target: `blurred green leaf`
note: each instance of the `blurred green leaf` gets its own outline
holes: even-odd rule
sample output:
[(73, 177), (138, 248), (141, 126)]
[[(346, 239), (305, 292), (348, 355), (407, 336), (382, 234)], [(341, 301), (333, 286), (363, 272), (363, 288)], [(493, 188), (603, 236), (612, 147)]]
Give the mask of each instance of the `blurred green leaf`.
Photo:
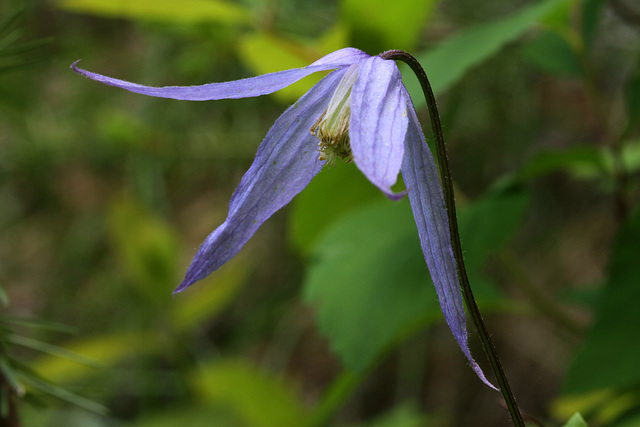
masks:
[(638, 61), (635, 68), (626, 84), (624, 93), (626, 104), (628, 122), (627, 127), (634, 128), (640, 119), (640, 61)]
[(52, 356), (56, 356), (76, 363), (90, 367), (97, 367), (96, 361), (79, 354), (49, 343), (16, 334), (11, 334), (6, 337), (6, 342), (45, 353)]
[[(14, 8), (0, 22), (0, 36), (4, 36), (7, 34), (2, 34), (9, 31), (13, 25), (15, 23), (21, 18), (22, 18), (25, 13), (28, 5), (24, 4)], [(4, 42), (0, 47), (5, 48)]]
[(602, 10), (607, 0), (582, 0), (582, 35), (584, 43), (587, 48), (591, 47), (596, 31), (602, 15)]
[(77, 328), (62, 324), (45, 320), (43, 320), (12, 316), (0, 316), (0, 324), (9, 323), (36, 329), (39, 329), (72, 334), (77, 332)]
[(338, 23), (323, 33), (317, 40), (318, 49), (323, 53), (329, 53), (348, 46), (348, 30), (345, 25)]
[(244, 424), (234, 419), (233, 415), (222, 409), (209, 405), (202, 407), (195, 405), (190, 405), (187, 407), (183, 407), (161, 411), (154, 411), (147, 415), (139, 418), (137, 420), (126, 425), (130, 427), (174, 427), (178, 426), (199, 427), (245, 427)]
[[(142, 332), (118, 332), (73, 340), (67, 342), (60, 346), (66, 350), (95, 361), (103, 368), (110, 367), (132, 354), (139, 354), (145, 352), (152, 351), (158, 347), (159, 338), (158, 334), (152, 331)], [(35, 360), (30, 365), (33, 370), (48, 380), (57, 383), (69, 383), (77, 380), (82, 377), (96, 374), (98, 370), (56, 356), (46, 355)]]
[[(316, 307), (319, 327), (330, 339), (332, 348), (342, 359), (347, 369), (358, 371), (365, 369), (386, 347), (410, 332), (415, 327), (441, 318), (440, 310), (419, 243), (417, 232), (408, 200), (395, 203), (389, 202), (361, 209), (339, 221), (324, 234), (314, 251), (315, 255), (304, 284), (305, 299)], [(520, 193), (481, 200), (475, 204), (460, 210), (460, 229), (470, 276), (478, 279), (483, 262), (490, 253), (501, 248), (515, 230), (521, 219), (528, 198)], [(486, 298), (496, 297), (484, 281), (471, 282), (479, 296)]]
[(554, 172), (561, 171), (567, 172), (575, 177), (585, 179), (592, 179), (604, 176), (609, 172), (611, 167), (606, 156), (602, 150), (596, 147), (590, 146), (577, 146), (559, 150), (551, 150), (539, 152), (520, 169), (517, 174), (518, 178), (525, 181)]
[[(441, 45), (425, 53), (417, 55), (429, 78), (433, 91), (437, 94), (446, 90), (458, 81), (469, 70), (495, 54), (504, 46), (520, 37), (524, 32), (547, 14), (564, 5), (569, 0), (546, 0), (530, 4), (511, 16), (490, 23), (477, 25), (463, 30), (442, 42)], [(418, 108), (425, 105), (424, 96), (416, 96), (422, 93), (419, 84), (416, 79), (410, 79), (405, 82), (411, 94), (415, 94), (414, 102)]]
[(52, 42), (52, 38), (35, 40), (21, 43), (18, 41), (21, 37), (23, 32), (21, 29), (14, 29), (13, 26), (23, 18), (29, 6), (26, 3), (11, 10), (7, 15), (0, 23), (0, 74), (8, 71), (12, 71), (28, 67), (43, 62), (45, 58), (43, 54), (42, 48), (48, 45)]
[(550, 31), (546, 31), (525, 45), (522, 50), (522, 54), (526, 60), (542, 71), (556, 75), (563, 76), (577, 77), (581, 75), (581, 68), (572, 48), (565, 38), (555, 32)]
[(413, 50), (418, 40), (421, 30), (429, 20), (434, 10), (438, 0), (370, 0), (366, 1), (356, 0), (341, 0), (340, 17), (350, 30), (353, 45), (373, 53), (383, 50), (394, 49)]
[(371, 423), (363, 424), (363, 427), (421, 427), (427, 425), (432, 425), (427, 422), (427, 417), (411, 404), (403, 404), (397, 406), (393, 409), (372, 422)]
[(581, 413), (575, 413), (563, 427), (588, 427), (585, 421), (581, 415), (579, 414)]
[(9, 305), (10, 301), (8, 296), (5, 291), (4, 287), (0, 284), (0, 305), (6, 307)]
[[(581, 413), (598, 425), (614, 425), (617, 427), (623, 425), (618, 422), (631, 409), (638, 406), (640, 402), (640, 397), (637, 392), (620, 393), (612, 388), (606, 388), (578, 394), (565, 395), (558, 398), (554, 401), (551, 410), (557, 418), (565, 418), (577, 412)], [(635, 425), (631, 424), (627, 427), (635, 427)]]
[[(598, 181), (603, 191), (608, 192), (613, 191), (613, 181), (616, 170), (614, 155), (609, 149), (583, 145), (557, 150), (548, 150), (539, 152), (529, 160), (514, 174), (504, 178), (496, 184), (496, 188), (505, 188), (555, 172), (566, 172), (573, 178), (579, 180)], [(625, 171), (630, 174), (635, 173), (640, 170), (640, 140), (630, 140), (623, 143), (620, 155)]]
[(309, 418), (308, 427), (328, 425), (332, 417), (350, 396), (356, 387), (364, 381), (367, 373), (366, 371), (356, 373), (352, 371), (342, 370), (331, 382), (329, 386), (324, 390), (323, 395), (318, 403), (313, 409), (313, 411)]
[(23, 43), (15, 46), (3, 47), (0, 51), (0, 57), (8, 56), (19, 55), (25, 54), (40, 50), (42, 48), (52, 43), (52, 39), (48, 38), (46, 39), (41, 39)]
[(640, 426), (640, 415), (636, 414), (623, 419), (616, 423), (616, 427), (636, 427)]
[(152, 301), (170, 301), (169, 296), (179, 281), (178, 261), (179, 247), (176, 234), (170, 225), (134, 199), (124, 197), (113, 201), (108, 212), (108, 221), (110, 236), (116, 252), (116, 256), (123, 270), (131, 281), (143, 295)]
[(24, 395), (24, 386), (20, 382), (17, 377), (18, 373), (13, 365), (12, 360), (6, 354), (0, 353), (0, 374), (3, 380), (9, 387), (12, 393), (18, 396)]
[(240, 289), (251, 271), (245, 256), (239, 255), (225, 265), (225, 267), (201, 281), (198, 286), (193, 287), (187, 292), (183, 292), (174, 296), (174, 301), (170, 308), (170, 317), (175, 328), (182, 330), (189, 330), (205, 320), (212, 318), (228, 305)]
[(73, 12), (92, 14), (103, 16), (133, 19), (153, 20), (179, 23), (192, 22), (215, 22), (229, 24), (248, 24), (251, 20), (252, 16), (249, 10), (235, 3), (218, 0), (183, 0), (178, 3), (171, 0), (132, 0), (122, 1), (100, 0), (57, 0), (56, 6), (61, 9)]
[(21, 375), (22, 381), (28, 386), (41, 392), (59, 399), (63, 401), (95, 413), (105, 415), (108, 413), (108, 409), (102, 405), (70, 391), (64, 388), (55, 385), (49, 382), (32, 375)]
[(134, 115), (127, 111), (118, 108), (108, 107), (96, 112), (97, 121), (96, 126), (98, 133), (108, 144), (112, 144), (117, 147), (130, 152), (139, 148), (148, 148), (144, 146), (154, 140), (151, 135), (151, 131), (140, 116)]
[[(265, 74), (293, 68), (299, 68), (307, 66), (321, 55), (315, 48), (277, 35), (255, 32), (241, 38), (238, 45), (238, 53), (243, 61), (258, 74)], [(316, 83), (321, 79), (321, 73), (316, 73), (302, 80), (274, 93), (273, 96), (282, 101), (294, 101), (304, 94)]]
[(601, 406), (605, 402), (609, 401), (614, 397), (614, 393), (610, 390), (599, 390), (578, 394), (561, 396), (554, 400), (550, 409), (555, 418), (562, 419), (573, 416), (576, 412), (585, 413), (593, 413), (597, 407)]
[[(625, 169), (627, 173), (634, 173), (640, 170), (640, 140), (632, 140), (630, 141), (624, 141), (622, 148), (622, 161)], [(611, 170), (613, 173), (613, 166), (614, 162), (613, 158), (609, 157), (608, 159)]]
[(595, 322), (579, 352), (569, 368), (564, 385), (564, 392), (568, 394), (578, 393), (610, 387), (624, 387), (637, 383), (640, 379), (640, 371), (637, 364), (640, 359), (640, 341), (637, 334), (640, 323), (640, 312), (637, 308), (637, 301), (640, 301), (640, 266), (637, 247), (640, 237), (640, 212), (636, 212), (619, 231), (614, 243), (612, 251), (607, 284), (600, 297), (600, 303), (596, 313)]
[(341, 216), (375, 200), (384, 200), (379, 190), (367, 180), (356, 166), (337, 161), (335, 167), (325, 167), (297, 197), (293, 200), (289, 220), (289, 230), (294, 246), (306, 254), (310, 252), (323, 230)]
[(190, 377), (190, 381), (197, 397), (202, 403), (224, 405), (231, 409), (249, 427), (267, 427), (302, 426), (307, 416), (302, 405), (293, 394), (291, 388), (284, 384), (282, 380), (271, 375), (244, 361), (231, 359), (216, 361), (208, 364), (199, 366)]
[(524, 192), (513, 191), (505, 194), (498, 193), (489, 195), (461, 208), (458, 214), (458, 220), (465, 257), (465, 263), (470, 281), (476, 297), (481, 298), (496, 297), (491, 293), (493, 287), (484, 283), (484, 275), (482, 271), (484, 265), (490, 255), (496, 253), (505, 246), (520, 226), (530, 199), (528, 193)]
[(412, 323), (428, 318), (432, 321), (440, 317), (439, 308), (419, 244), (418, 236), (408, 201), (396, 203), (388, 202), (363, 209), (337, 222), (323, 237), (315, 249), (315, 255), (304, 284), (305, 299), (316, 308), (319, 327), (330, 339), (332, 349), (340, 356), (347, 369), (357, 371), (363, 370)]

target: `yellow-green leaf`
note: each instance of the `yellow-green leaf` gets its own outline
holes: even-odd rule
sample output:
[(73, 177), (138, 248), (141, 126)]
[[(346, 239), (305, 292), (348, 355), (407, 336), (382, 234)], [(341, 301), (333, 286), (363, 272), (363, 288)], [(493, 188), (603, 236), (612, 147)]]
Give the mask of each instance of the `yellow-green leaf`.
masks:
[(232, 411), (242, 420), (247, 427), (267, 427), (302, 426), (307, 416), (303, 407), (291, 390), (282, 380), (246, 362), (239, 360), (221, 360), (200, 367), (191, 374), (191, 383), (197, 396), (205, 403), (227, 406)]
[(156, 348), (159, 340), (157, 334), (151, 331), (143, 332), (124, 332), (101, 335), (73, 340), (59, 346), (65, 350), (95, 361), (100, 368), (90, 367), (65, 358), (53, 355), (45, 355), (35, 360), (31, 365), (34, 370), (48, 380), (54, 383), (66, 384), (88, 375), (99, 373), (99, 369), (112, 366), (131, 354), (150, 351)]
[(437, 0), (370, 0), (366, 1), (358, 0), (343, 0), (341, 4), (341, 17), (351, 30), (354, 46), (369, 50), (377, 50), (368, 53), (375, 54), (382, 50), (394, 49), (413, 50), (419, 37), (420, 31), (434, 10)]
[(178, 240), (174, 229), (168, 224), (136, 200), (127, 197), (112, 201), (108, 214), (108, 229), (117, 259), (123, 272), (131, 282), (141, 293), (152, 301), (169, 301), (169, 296), (179, 281), (178, 263), (179, 249)]
[[(257, 74), (265, 74), (295, 68), (305, 67), (320, 57), (320, 52), (313, 48), (297, 42), (267, 33), (252, 33), (242, 38), (238, 44), (240, 58)], [(322, 73), (317, 73), (274, 93), (275, 97), (284, 102), (293, 102), (309, 90), (322, 77)]]
[(188, 292), (182, 292), (174, 297), (174, 301), (171, 305), (171, 317), (174, 327), (183, 330), (188, 330), (206, 319), (214, 317), (217, 313), (224, 309), (244, 283), (251, 269), (245, 256), (239, 255), (229, 262), (219, 271), (203, 280), (196, 286), (190, 288)]
[(251, 14), (249, 10), (237, 4), (216, 0), (182, 0), (178, 2), (170, 0), (58, 0), (56, 4), (59, 8), (69, 11), (111, 17), (150, 20), (181, 23), (190, 22), (215, 22), (231, 24), (242, 24), (250, 22)]

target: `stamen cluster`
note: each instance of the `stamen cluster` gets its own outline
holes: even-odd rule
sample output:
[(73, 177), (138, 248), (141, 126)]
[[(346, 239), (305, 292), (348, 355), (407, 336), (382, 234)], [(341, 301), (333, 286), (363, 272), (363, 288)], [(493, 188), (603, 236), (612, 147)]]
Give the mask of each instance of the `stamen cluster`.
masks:
[(357, 65), (354, 64), (349, 67), (336, 89), (325, 110), (320, 117), (310, 129), (311, 134), (316, 136), (319, 140), (319, 160), (325, 160), (327, 165), (333, 165), (338, 158), (348, 162), (352, 161), (352, 154), (349, 137), (349, 124), (351, 116), (351, 90), (357, 78)]

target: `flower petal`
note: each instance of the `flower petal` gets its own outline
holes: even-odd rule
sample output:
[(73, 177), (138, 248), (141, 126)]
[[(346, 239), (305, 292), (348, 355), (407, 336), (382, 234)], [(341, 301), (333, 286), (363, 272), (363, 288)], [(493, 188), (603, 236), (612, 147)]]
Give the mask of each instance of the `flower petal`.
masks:
[(316, 66), (328, 64), (339, 64), (339, 66), (346, 66), (354, 64), (371, 56), (361, 50), (354, 48), (349, 47), (347, 48), (343, 48), (333, 52), (321, 58), (310, 65), (311, 66)]
[(486, 378), (481, 369), (471, 355), (467, 342), (466, 318), (457, 275), (456, 261), (453, 254), (449, 224), (438, 174), (433, 157), (425, 141), (419, 122), (408, 93), (403, 88), (403, 93), (409, 107), (409, 121), (402, 172), (418, 231), (424, 255), (436, 290), (443, 315), (454, 336), (473, 369), (481, 380), (490, 387), (495, 388)]
[(324, 78), (279, 117), (259, 147), (253, 164), (243, 177), (230, 202), (229, 214), (225, 222), (209, 235), (198, 251), (183, 280), (174, 293), (180, 292), (197, 281), (206, 277), (236, 255), (257, 230), (271, 215), (284, 206), (310, 182), (323, 166), (323, 162), (319, 160), (316, 137), (310, 134), (310, 129), (324, 109), (329, 98), (345, 71), (337, 70)]
[(115, 86), (133, 92), (151, 96), (184, 100), (198, 101), (254, 97), (275, 92), (315, 72), (340, 68), (353, 64), (368, 54), (353, 48), (345, 48), (332, 53), (304, 68), (292, 69), (234, 81), (208, 84), (196, 86), (180, 86), (150, 87), (113, 78), (90, 72), (77, 67), (78, 60), (71, 66), (73, 70), (89, 78), (108, 85)]
[(401, 167), (404, 150), (404, 143), (408, 122), (406, 101), (401, 94), (402, 82), (400, 73), (394, 61), (375, 56), (366, 59), (358, 63), (358, 76), (351, 93), (351, 116), (349, 128), (350, 143), (355, 163), (368, 179), (389, 197), (395, 200), (403, 197), (405, 193), (393, 193), (390, 187), (395, 184)]

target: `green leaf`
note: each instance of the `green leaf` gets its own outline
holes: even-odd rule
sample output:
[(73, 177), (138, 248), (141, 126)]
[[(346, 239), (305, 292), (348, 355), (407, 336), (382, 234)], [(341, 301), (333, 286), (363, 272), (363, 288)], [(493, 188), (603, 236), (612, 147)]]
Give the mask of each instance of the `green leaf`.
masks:
[(206, 320), (214, 317), (229, 304), (245, 282), (252, 270), (248, 264), (247, 257), (241, 254), (229, 262), (214, 275), (209, 276), (200, 282), (199, 286), (191, 288), (189, 292), (183, 292), (174, 296), (174, 302), (169, 306), (170, 312), (170, 318), (174, 327), (180, 330), (189, 330)]
[[(258, 74), (264, 74), (294, 68), (305, 67), (322, 55), (315, 48), (289, 39), (266, 33), (255, 32), (241, 38), (238, 45), (238, 53), (243, 61)], [(298, 82), (293, 84), (274, 93), (273, 96), (282, 101), (294, 101), (304, 94), (316, 83), (322, 78), (321, 73), (316, 73)]]
[(575, 413), (563, 427), (588, 427), (584, 419), (583, 418), (580, 413)]
[(9, 298), (5, 291), (3, 286), (0, 283), (0, 305), (5, 306), (3, 307), (8, 307), (8, 306), (10, 302)]
[[(157, 349), (159, 345), (159, 334), (153, 331), (146, 331), (142, 332), (119, 332), (111, 334), (100, 335), (69, 341), (60, 346), (66, 350), (97, 362), (102, 368), (107, 368), (119, 362), (132, 354), (139, 354)], [(34, 360), (30, 365), (33, 370), (43, 377), (55, 383), (69, 383), (84, 377), (97, 374), (99, 370), (82, 365), (70, 360), (51, 355), (47, 355)]]
[(98, 363), (94, 359), (88, 358), (82, 355), (48, 343), (20, 335), (13, 334), (6, 337), (6, 341), (9, 343), (45, 353), (49, 355), (55, 356), (66, 359), (70, 361), (90, 367), (97, 367)]
[[(342, 359), (347, 369), (358, 372), (364, 370), (387, 348), (420, 326), (441, 319), (440, 310), (419, 243), (417, 232), (409, 204), (406, 200), (396, 203), (387, 202), (363, 208), (339, 221), (325, 233), (315, 248), (313, 260), (304, 283), (305, 299), (316, 307), (319, 329), (329, 337), (332, 348)], [(488, 198), (460, 211), (460, 229), (470, 276), (476, 281), (471, 283), (478, 295), (486, 299), (495, 298), (495, 294), (481, 278), (481, 268), (488, 255), (502, 247), (516, 228), (524, 212), (527, 199), (522, 193)]]
[(234, 412), (248, 427), (265, 427), (302, 426), (307, 416), (303, 407), (283, 381), (241, 360), (220, 360), (199, 367), (191, 374), (190, 381), (197, 397), (203, 404), (211, 404), (224, 405)]
[(580, 76), (582, 71), (577, 59), (572, 48), (565, 38), (555, 32), (548, 31), (543, 33), (533, 40), (529, 42), (523, 47), (522, 54), (526, 60), (542, 71), (556, 75), (575, 77)]
[(108, 223), (111, 240), (115, 249), (117, 258), (124, 272), (141, 293), (151, 301), (170, 302), (169, 296), (179, 281), (180, 273), (178, 269), (179, 249), (178, 240), (175, 232), (171, 226), (137, 201), (129, 198), (122, 198), (112, 202), (108, 214)]
[(608, 159), (601, 149), (591, 146), (578, 146), (560, 150), (551, 150), (539, 152), (518, 171), (518, 179), (525, 181), (554, 172), (561, 171), (567, 172), (576, 178), (591, 179), (604, 176), (611, 171), (611, 166)]
[(640, 426), (640, 415), (635, 414), (616, 423), (616, 427), (636, 427)]
[(201, 407), (192, 404), (178, 408), (172, 408), (160, 411), (156, 410), (152, 411), (147, 415), (138, 418), (133, 422), (126, 424), (126, 426), (133, 427), (174, 427), (178, 426), (199, 427), (243, 427), (243, 425), (234, 420), (233, 415), (221, 408), (213, 407), (209, 405), (205, 407)]
[(77, 333), (78, 329), (71, 326), (45, 320), (13, 316), (0, 316), (0, 324), (9, 323), (26, 327), (31, 328), (51, 331), (72, 334)]
[[(620, 393), (611, 388), (607, 389), (601, 389), (579, 394), (565, 395), (558, 398), (554, 401), (551, 409), (553, 413), (557, 418), (561, 419), (577, 412), (587, 415), (589, 419), (598, 425), (615, 425), (617, 427), (624, 425), (618, 422), (623, 415), (629, 413), (630, 409), (638, 407), (639, 399), (637, 392)], [(635, 427), (637, 424), (631, 424), (627, 427)]]
[(605, 4), (606, 0), (583, 0), (582, 5), (582, 34), (585, 46), (590, 47), (593, 41), (595, 33), (601, 18), (603, 7)]
[(28, 386), (41, 392), (52, 396), (76, 406), (98, 414), (105, 415), (108, 413), (108, 409), (102, 405), (61, 387), (55, 385), (31, 375), (22, 375), (21, 380)]
[(366, 376), (366, 371), (357, 373), (343, 369), (332, 381), (328, 387), (324, 390), (324, 394), (318, 403), (314, 408), (312, 413), (309, 418), (308, 426), (321, 426), (328, 425), (332, 417), (339, 409), (354, 391), (357, 386), (363, 382)]
[(462, 241), (463, 249), (465, 253), (465, 262), (472, 285), (482, 277), (482, 268), (490, 254), (498, 252), (509, 240), (519, 227), (529, 202), (529, 194), (522, 192), (510, 192), (512, 193), (490, 195), (460, 209), (458, 220)]
[(420, 248), (417, 233), (408, 201), (396, 203), (389, 202), (364, 209), (341, 220), (325, 234), (315, 250), (315, 262), (311, 265), (304, 286), (305, 299), (316, 307), (319, 327), (330, 339), (333, 350), (341, 357), (346, 368), (355, 371), (360, 371), (366, 368), (384, 348), (412, 323), (427, 316), (433, 321), (439, 317), (439, 309)]
[(640, 311), (637, 307), (637, 303), (640, 299), (640, 264), (638, 260), (638, 243), (640, 239), (640, 212), (635, 212), (619, 231), (614, 243), (612, 251), (607, 284), (601, 295), (593, 327), (589, 332), (583, 346), (569, 368), (563, 389), (567, 394), (580, 393), (603, 388), (629, 386), (640, 381), (640, 371), (637, 364), (640, 359), (640, 341), (637, 336), (640, 323)]
[[(535, 2), (512, 15), (494, 22), (474, 26), (461, 31), (443, 42), (440, 46), (417, 57), (428, 75), (433, 91), (437, 94), (446, 90), (458, 81), (468, 71), (496, 53), (507, 44), (517, 39), (529, 28), (555, 9), (564, 5), (569, 0), (547, 0), (539, 2)], [(417, 80), (410, 79), (405, 82), (411, 94), (422, 93)], [(413, 96), (417, 108), (425, 105), (424, 96)]]
[(27, 8), (27, 4), (23, 4), (17, 7), (16, 7), (4, 18), (0, 22), (0, 36), (5, 36), (7, 35), (2, 33), (7, 33), (16, 22), (23, 17), (26, 12)]
[(19, 374), (12, 364), (12, 360), (6, 355), (0, 353), (0, 373), (4, 382), (9, 386), (9, 388), (13, 394), (20, 396), (24, 395), (24, 386), (20, 382), (17, 377)]
[[(637, 172), (640, 168), (640, 140), (634, 140), (630, 141), (624, 141), (622, 148), (622, 161), (625, 169), (627, 173), (631, 174)], [(611, 171), (613, 172), (613, 168), (614, 162), (613, 157), (609, 159)]]
[(426, 425), (430, 425), (427, 420), (427, 417), (411, 404), (402, 404), (370, 423), (364, 424), (363, 427), (421, 427)]
[(625, 86), (625, 97), (627, 113), (628, 127), (633, 129), (640, 119), (640, 62), (639, 60), (628, 81)]
[(391, 49), (401, 49), (409, 51), (413, 50), (420, 35), (420, 31), (425, 25), (431, 16), (438, 1), (434, 0), (370, 0), (366, 1), (356, 0), (345, 0), (341, 1), (340, 17), (351, 31), (352, 45), (373, 52)]
[(56, 6), (61, 9), (73, 12), (84, 13), (117, 18), (151, 20), (176, 23), (214, 22), (229, 24), (248, 24), (252, 18), (249, 10), (235, 3), (218, 0), (182, 0), (178, 3), (171, 0), (131, 0), (123, 1), (101, 0), (57, 0)]
[(354, 210), (375, 200), (384, 200), (379, 190), (367, 180), (361, 172), (352, 164), (346, 164), (339, 162), (333, 167), (324, 168), (299, 195), (295, 198), (289, 211), (289, 234), (295, 247), (308, 254), (317, 242), (319, 236), (326, 228), (340, 217)]

